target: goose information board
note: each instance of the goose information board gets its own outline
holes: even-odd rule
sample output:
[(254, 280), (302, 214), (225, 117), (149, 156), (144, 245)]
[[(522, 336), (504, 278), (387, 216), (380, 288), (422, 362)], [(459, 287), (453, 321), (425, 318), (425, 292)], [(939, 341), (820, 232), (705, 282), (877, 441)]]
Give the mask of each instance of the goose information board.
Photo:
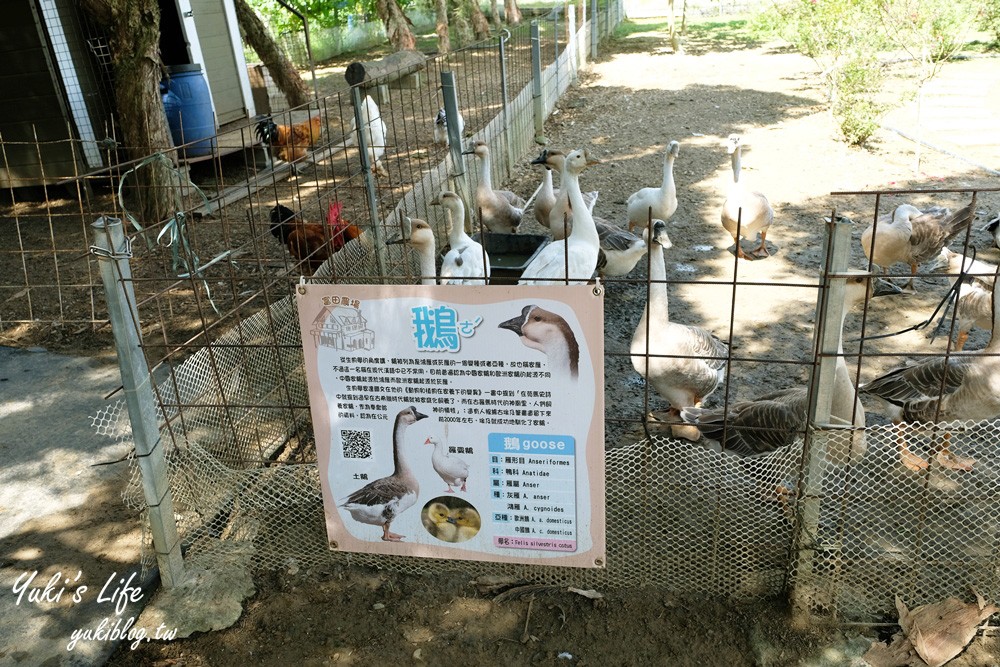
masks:
[(582, 567), (605, 567), (603, 308), (602, 290), (592, 285), (527, 286), (303, 285), (297, 286), (297, 303), (330, 548), (352, 552)]

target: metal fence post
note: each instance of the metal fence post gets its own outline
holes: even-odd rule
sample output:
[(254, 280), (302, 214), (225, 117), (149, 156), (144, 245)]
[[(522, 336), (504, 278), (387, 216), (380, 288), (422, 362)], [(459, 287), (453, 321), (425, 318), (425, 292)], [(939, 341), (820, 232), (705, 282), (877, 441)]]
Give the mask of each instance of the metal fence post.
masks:
[(544, 144), (544, 101), (542, 97), (542, 76), (540, 46), (540, 32), (537, 20), (532, 20), (531, 25), (531, 53), (532, 75), (532, 91), (535, 129), (535, 141)]
[(809, 422), (805, 433), (803, 471), (799, 494), (798, 526), (795, 537), (796, 547), (796, 575), (792, 594), (794, 613), (801, 621), (809, 618), (814, 603), (823, 593), (815, 588), (814, 564), (823, 547), (818, 541), (820, 512), (823, 499), (824, 463), (827, 459), (829, 433), (826, 429), (830, 422), (841, 323), (843, 318), (846, 283), (845, 273), (849, 264), (851, 233), (851, 222), (828, 222), (828, 232), (824, 244), (826, 262), (821, 289), (817, 304), (814, 346), (815, 363), (812, 371)]
[(351, 89), (351, 98), (354, 109), (355, 124), (364, 185), (369, 211), (369, 217), (374, 240), (376, 266), (380, 276), (386, 276), (386, 245), (384, 241), (378, 210), (378, 204), (376, 184), (372, 172), (373, 166), (370, 148), (366, 134), (363, 130), (365, 123), (361, 110), (364, 102), (361, 88), (354, 85)]
[[(449, 143), (449, 153), (453, 167), (450, 176), (453, 190), (466, 202), (471, 201), (467, 175), (464, 166), (461, 137), (458, 132), (457, 123), (448, 122), (447, 128)], [(458, 118), (459, 110), (454, 74), (452, 71), (441, 71), (441, 82), (446, 118)], [(471, 206), (466, 206), (464, 223), (467, 233), (471, 233), (472, 227)]]
[(575, 5), (570, 4), (567, 18), (567, 29), (568, 35), (567, 44), (567, 48), (569, 72), (569, 80), (572, 81), (576, 79), (578, 75), (579, 65), (579, 52), (576, 31), (576, 16)]
[(510, 136), (509, 102), (505, 44), (511, 35), (510, 30), (502, 29), (498, 37), (498, 52), (500, 64), (501, 92), (503, 127), (503, 139), (505, 154), (505, 173), (508, 181), (511, 177), (514, 158)]
[(598, 53), (598, 49), (599, 37), (598, 33), (600, 16), (599, 11), (598, 0), (591, 0), (590, 34), (591, 50), (591, 60), (596, 60)]
[(107, 301), (110, 319), (138, 465), (140, 469), (154, 547), (161, 580), (165, 588), (175, 587), (184, 581), (184, 566), (169, 485), (166, 462), (157, 421), (157, 404), (153, 392), (148, 365), (142, 350), (138, 316), (130, 266), (131, 243), (125, 236), (121, 219), (102, 217), (92, 224), (95, 231), (95, 242), (91, 249), (98, 259)]

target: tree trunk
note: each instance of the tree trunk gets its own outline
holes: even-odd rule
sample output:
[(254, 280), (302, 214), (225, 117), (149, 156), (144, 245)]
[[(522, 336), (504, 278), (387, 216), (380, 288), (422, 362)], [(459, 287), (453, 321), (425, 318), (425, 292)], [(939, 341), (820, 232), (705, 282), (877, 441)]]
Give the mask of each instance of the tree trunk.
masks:
[(501, 26), (501, 21), (498, 9), (498, 0), (490, 0), (489, 9), (489, 19), (494, 29), (500, 30)]
[[(158, 0), (79, 0), (81, 8), (107, 31), (115, 80), (115, 99), (123, 142), (133, 160), (138, 160), (173, 146), (159, 89), (162, 73), (159, 53), (160, 13)], [(138, 208), (132, 212), (147, 225), (164, 221), (173, 215), (172, 175), (169, 165), (162, 161), (154, 161), (135, 173)]]
[(449, 16), (451, 25), (454, 30), (460, 44), (466, 44), (473, 40), (472, 31), (471, 26), (466, 15), (468, 11), (465, 4), (464, 0), (447, 0), (450, 8)]
[(491, 35), (490, 25), (485, 15), (480, 8), (477, 0), (465, 0), (465, 6), (467, 7), (472, 24), (474, 35), (476, 40), (481, 40), (488, 39)]
[(416, 41), (412, 29), (412, 23), (404, 14), (397, 0), (376, 0), (376, 10), (385, 27), (388, 39), (395, 50), (416, 50)]
[(441, 53), (447, 53), (451, 51), (447, 2), (447, 0), (435, 0), (436, 20), (436, 24), (435, 31), (438, 37), (438, 51)]
[(234, 0), (236, 13), (239, 26), (246, 42), (258, 55), (270, 74), (275, 83), (285, 96), (289, 104), (294, 107), (308, 103), (311, 97), (308, 88), (295, 67), (272, 37), (264, 24), (245, 0)]
[(675, 0), (669, 0), (668, 5), (668, 19), (669, 35), (673, 53), (683, 56), (683, 48), (681, 42), (681, 38), (676, 23)]
[(517, 26), (521, 24), (522, 20), (522, 15), (516, 0), (504, 0), (506, 23), (511, 26)]

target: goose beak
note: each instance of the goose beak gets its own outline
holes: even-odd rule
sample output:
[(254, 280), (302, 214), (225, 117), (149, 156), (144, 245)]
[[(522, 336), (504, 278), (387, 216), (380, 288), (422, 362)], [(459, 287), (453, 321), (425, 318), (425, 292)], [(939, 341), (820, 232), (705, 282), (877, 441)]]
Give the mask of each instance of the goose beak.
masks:
[(424, 419), (428, 417), (429, 416), (418, 411), (415, 407), (416, 406), (410, 406), (414, 413), (415, 417), (417, 421)]
[(601, 160), (595, 157), (591, 156), (588, 151), (586, 155), (586, 163), (587, 167), (596, 165), (601, 163)]
[(387, 241), (386, 240), (386, 245), (403, 244), (407, 242), (407, 238), (400, 236)]
[(447, 522), (452, 524), (455, 525), (457, 524), (455, 517), (449, 515), (446, 520)]
[(522, 326), (526, 322), (528, 313), (536, 306), (532, 305), (523, 307), (521, 315), (503, 322), (498, 325), (498, 328), (510, 330), (520, 337), (523, 336)]
[(475, 148), (471, 148), (473, 149), (468, 149), (461, 152), (462, 155), (471, 155), (475, 154)]
[(898, 295), (903, 293), (902, 289), (893, 283), (877, 277), (873, 279), (872, 288), (872, 297), (878, 297), (892, 295)]
[(548, 155), (547, 150), (543, 150), (541, 154), (537, 157), (531, 161), (531, 164), (538, 164), (545, 165), (547, 161)]
[(425, 441), (424, 443), (425, 445), (432, 444), (432, 441), (430, 437), (428, 437)]
[(429, 203), (429, 204), (434, 205), (441, 205), (440, 195), (436, 195)]

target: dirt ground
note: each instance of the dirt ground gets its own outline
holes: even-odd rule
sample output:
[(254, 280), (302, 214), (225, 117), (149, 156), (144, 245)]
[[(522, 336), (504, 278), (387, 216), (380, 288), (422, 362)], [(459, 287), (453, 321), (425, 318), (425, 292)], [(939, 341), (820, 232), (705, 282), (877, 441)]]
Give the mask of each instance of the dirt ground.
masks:
[[(640, 31), (614, 43), (561, 102), (545, 128), (553, 146), (591, 149), (603, 161), (580, 177), (583, 189), (601, 192), (595, 213), (609, 220), (623, 221), (627, 196), (639, 187), (659, 184), (663, 149), (671, 139), (682, 143), (675, 170), (680, 206), (668, 229), (674, 246), (666, 255), (670, 286), (672, 318), (701, 325), (725, 339), (732, 329), (735, 350), (752, 361), (738, 362), (730, 376), (731, 397), (745, 398), (804, 379), (811, 336), (824, 223), (833, 208), (856, 221), (851, 266), (864, 268), (864, 259), (856, 240), (876, 210), (873, 196), (830, 196), (833, 191), (914, 187), (959, 188), (996, 187), (996, 179), (953, 157), (924, 149), (920, 173), (914, 173), (915, 145), (895, 134), (880, 130), (866, 149), (844, 146), (823, 103), (823, 87), (812, 62), (778, 44), (755, 44), (725, 26), (693, 33), (683, 57), (672, 54), (664, 33)], [(560, 590), (497, 601), (459, 575), (431, 578), (332, 566), (311, 571), (260, 573), (257, 591), (235, 628), (166, 644), (146, 643), (134, 651), (121, 648), (111, 665), (303, 664), (307, 665), (478, 664), (846, 665), (863, 651), (836, 632), (794, 631), (780, 599), (748, 604), (677, 596), (661, 590), (600, 591), (607, 597), (596, 601)], [(647, 399), (626, 352), (643, 307), (645, 269), (642, 263), (627, 280), (609, 282), (606, 302), (607, 390), (619, 421), (609, 413), (608, 447), (618, 446), (641, 435), (638, 421), (647, 409), (663, 406), (655, 395)], [(769, 259), (736, 263), (718, 215), (730, 171), (722, 141), (731, 133), (741, 133), (751, 148), (744, 153), (744, 179), (769, 197), (777, 215), (768, 237)], [(942, 295), (943, 278), (917, 280), (917, 293), (888, 308), (873, 308), (865, 323), (869, 334), (920, 322)], [(986, 193), (977, 201), (981, 216), (970, 239), (982, 259), (996, 263), (1000, 256), (980, 226), (1000, 209), (998, 193)], [(996, 639), (980, 639), (952, 665), (995, 665), (1000, 654)], [(933, 349), (923, 333), (916, 332), (879, 344), (878, 351)], [(524, 163), (507, 186), (527, 197), (538, 184), (540, 174)], [(913, 195), (908, 201), (960, 207), (968, 202), (965, 194)], [(899, 362), (898, 358), (873, 358), (865, 363), (864, 376)], [(988, 334), (979, 331), (970, 339), (969, 348), (982, 347)], [(883, 198), (881, 213), (902, 200)], [(741, 284), (733, 306), (733, 271)], [(856, 332), (861, 318), (851, 318), (847, 327)]]

